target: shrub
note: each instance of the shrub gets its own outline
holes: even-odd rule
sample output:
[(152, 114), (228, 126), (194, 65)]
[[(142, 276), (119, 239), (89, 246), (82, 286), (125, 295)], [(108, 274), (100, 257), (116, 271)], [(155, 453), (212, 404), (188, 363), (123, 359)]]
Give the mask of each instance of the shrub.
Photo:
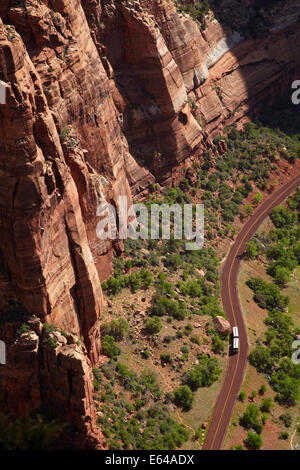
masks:
[(154, 316), (151, 318), (146, 319), (145, 324), (145, 330), (146, 334), (151, 335), (158, 334), (162, 327), (162, 324), (160, 318), (156, 316)]
[(219, 336), (215, 335), (212, 339), (212, 351), (216, 354), (221, 354), (225, 349), (226, 343), (222, 340), (221, 340)]
[(263, 308), (267, 307), (271, 310), (275, 308), (284, 309), (288, 306), (289, 298), (282, 295), (278, 286), (273, 284), (266, 281), (260, 277), (251, 277), (246, 283), (254, 292), (254, 300)]
[(100, 384), (102, 379), (102, 375), (99, 369), (94, 367), (92, 371), (94, 379), (93, 384), (94, 382), (94, 387), (95, 391), (98, 391), (100, 388)]
[(256, 205), (260, 202), (261, 202), (261, 201), (263, 197), (261, 193), (259, 191), (258, 194), (257, 192), (253, 198), (253, 200)]
[(273, 402), (274, 401), (270, 398), (266, 398), (262, 401), (261, 410), (264, 412), (270, 412), (274, 405)]
[(151, 314), (157, 316), (162, 316), (167, 314), (178, 320), (183, 320), (187, 314), (187, 310), (185, 302), (180, 302), (176, 300), (169, 299), (168, 297), (162, 296), (158, 291), (153, 297), (151, 303)]
[(276, 392), (275, 400), (281, 404), (285, 404), (287, 406), (293, 406), (298, 398), (299, 394), (300, 372), (300, 366), (292, 363), (291, 358), (284, 357), (280, 362), (274, 373), (272, 374), (270, 383)]
[(150, 356), (150, 352), (148, 347), (146, 347), (141, 353), (142, 358), (144, 359), (148, 359)]
[(232, 450), (240, 451), (245, 449), (244, 448), (242, 445), (238, 444), (234, 446), (233, 446)]
[(167, 353), (163, 353), (160, 355), (160, 359), (162, 363), (163, 364), (168, 363), (169, 365), (172, 361), (172, 359), (171, 354)]
[(121, 341), (126, 333), (128, 333), (129, 329), (129, 326), (127, 322), (124, 318), (120, 318), (116, 320), (113, 320), (109, 323), (103, 324), (101, 328), (103, 336), (107, 335), (111, 336), (117, 341)]
[(260, 372), (269, 373), (272, 369), (273, 363), (273, 359), (269, 349), (266, 348), (262, 346), (257, 346), (250, 354), (249, 356), (249, 360), (250, 364), (254, 366)]
[(241, 391), (238, 398), (240, 401), (244, 402), (245, 398), (246, 400), (247, 395), (245, 391)]
[(292, 418), (290, 414), (291, 413), (285, 413), (281, 415), (280, 414), (279, 419), (284, 423), (285, 427), (290, 427), (292, 423)]
[(102, 353), (113, 359), (117, 358), (118, 355), (120, 355), (120, 349), (116, 343), (113, 337), (113, 336), (106, 335), (102, 340)]
[(248, 432), (247, 439), (245, 440), (245, 444), (248, 449), (251, 450), (258, 450), (262, 447), (263, 443), (261, 436), (257, 434), (252, 432)]
[(221, 370), (218, 364), (218, 360), (215, 358), (209, 358), (204, 355), (199, 356), (199, 365), (195, 365), (191, 370), (184, 374), (182, 379), (183, 383), (187, 385), (194, 391), (201, 387), (207, 387), (213, 384), (219, 377)]
[(297, 215), (295, 212), (291, 211), (284, 207), (280, 206), (274, 208), (271, 212), (270, 217), (272, 221), (276, 228), (280, 228), (285, 227), (290, 228), (296, 221), (297, 223)]
[(247, 243), (246, 242), (246, 247), (245, 252), (246, 256), (250, 259), (256, 259), (259, 253), (258, 245), (255, 241), (251, 241)]
[(191, 342), (195, 344), (200, 345), (200, 340), (198, 336), (196, 335), (191, 335), (190, 340)]
[(66, 140), (71, 130), (71, 128), (67, 126), (68, 127), (65, 127), (62, 131), (60, 135), (60, 139), (63, 143)]
[(186, 411), (190, 409), (191, 409), (193, 402), (193, 394), (191, 390), (186, 384), (175, 389), (173, 393), (173, 397), (174, 403), (178, 406), (182, 408)]
[(29, 333), (30, 329), (30, 326), (28, 324), (24, 323), (23, 323), (17, 331), (16, 336), (16, 338), (20, 338), (23, 333)]
[(172, 339), (173, 339), (172, 336), (168, 335), (169, 336), (165, 336), (163, 340), (164, 342), (168, 344), (171, 343)]
[(258, 422), (258, 418), (260, 415), (260, 411), (257, 405), (253, 403), (250, 403), (247, 407), (244, 413), (240, 418), (240, 424), (244, 427), (250, 429), (248, 428), (254, 427), (254, 425)]
[(266, 391), (266, 387), (263, 383), (259, 389), (259, 395), (264, 395), (264, 394)]

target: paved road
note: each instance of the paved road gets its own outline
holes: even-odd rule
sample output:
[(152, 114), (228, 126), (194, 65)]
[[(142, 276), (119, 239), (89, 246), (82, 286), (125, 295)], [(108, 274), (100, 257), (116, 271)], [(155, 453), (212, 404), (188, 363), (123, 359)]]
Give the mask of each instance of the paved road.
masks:
[(270, 212), (272, 208), (279, 204), (300, 186), (300, 174), (299, 174), (283, 185), (258, 207), (240, 232), (231, 248), (222, 270), (221, 277), (221, 292), (224, 310), (232, 326), (237, 325), (239, 330), (240, 344), (240, 348), (238, 353), (234, 355), (230, 355), (226, 375), (219, 395), (215, 407), (211, 423), (207, 433), (205, 442), (202, 449), (205, 450), (221, 450), (232, 415), (235, 402), (243, 382), (246, 368), (249, 348), (248, 343), (246, 327), (239, 301), (237, 282), (241, 258), (245, 248), (245, 243), (249, 241), (256, 232), (258, 228)]

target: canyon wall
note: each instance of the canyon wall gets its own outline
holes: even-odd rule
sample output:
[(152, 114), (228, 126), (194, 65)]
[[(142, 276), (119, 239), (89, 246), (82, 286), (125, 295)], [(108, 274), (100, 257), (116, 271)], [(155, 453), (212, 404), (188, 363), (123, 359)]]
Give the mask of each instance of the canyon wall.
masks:
[[(77, 351), (79, 362), (87, 364), (79, 395), (91, 397), (84, 384), (88, 383), (92, 366), (100, 360), (100, 316), (102, 305), (101, 281), (112, 272), (112, 255), (122, 252), (122, 241), (101, 241), (96, 237), (97, 206), (108, 201), (118, 208), (118, 196), (132, 196), (146, 189), (154, 180), (170, 182), (176, 165), (191, 155), (201, 156), (201, 151), (210, 144), (211, 137), (229, 123), (242, 119), (265, 97), (275, 95), (300, 74), (300, 7), (297, 1), (281, 1), (271, 10), (258, 10), (266, 26), (258, 38), (250, 34), (246, 17), (253, 2), (246, 2), (244, 9), (235, 1), (213, 2), (220, 6), (209, 13), (203, 29), (189, 16), (177, 10), (172, 0), (29, 0), (2, 0), (0, 6), (0, 79), (6, 93), (6, 103), (0, 105), (0, 308), (1, 339), (11, 329), (9, 325), (28, 321), (34, 314), (43, 323), (49, 323), (82, 336), (84, 349)], [(10, 354), (12, 364), (0, 367), (0, 386), (3, 405), (13, 409), (12, 389), (19, 403), (25, 395), (20, 354)], [(36, 345), (36, 352), (31, 376), (34, 383), (33, 393), (24, 402), (29, 409), (51, 402), (49, 397), (56, 388), (56, 382), (47, 381), (42, 371), (51, 359)], [(61, 404), (67, 414), (87, 414), (94, 417), (89, 404), (78, 411), (72, 399)], [(58, 361), (62, 388), (73, 365)], [(43, 376), (49, 387), (49, 395), (41, 394), (41, 384), (34, 379)], [(15, 337), (6, 336), (8, 350), (16, 348)], [(54, 353), (56, 363), (59, 352)]]

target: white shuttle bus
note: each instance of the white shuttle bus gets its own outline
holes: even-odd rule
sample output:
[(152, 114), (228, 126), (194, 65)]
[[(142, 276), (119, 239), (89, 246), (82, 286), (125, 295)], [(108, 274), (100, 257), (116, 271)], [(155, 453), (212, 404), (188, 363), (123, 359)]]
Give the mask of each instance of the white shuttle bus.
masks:
[(235, 326), (233, 328), (233, 351), (234, 353), (238, 352), (239, 348), (239, 337), (238, 328), (239, 327)]
[(238, 352), (239, 348), (239, 338), (236, 338), (236, 336), (233, 340), (233, 350), (234, 354), (236, 352)]

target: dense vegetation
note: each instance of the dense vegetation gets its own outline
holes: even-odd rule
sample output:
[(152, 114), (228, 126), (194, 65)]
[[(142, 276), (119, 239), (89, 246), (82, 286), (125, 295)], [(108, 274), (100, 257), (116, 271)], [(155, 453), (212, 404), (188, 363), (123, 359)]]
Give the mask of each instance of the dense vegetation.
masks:
[[(195, 396), (199, 388), (211, 386), (220, 376), (220, 365), (216, 355), (225, 355), (228, 339), (221, 336), (212, 326), (213, 317), (224, 314), (220, 304), (219, 269), (221, 255), (217, 252), (219, 238), (235, 237), (234, 224), (238, 216), (241, 220), (249, 215), (262, 199), (262, 191), (271, 190), (276, 180), (270, 185), (270, 172), (280, 174), (277, 162), (280, 158), (292, 163), (300, 154), (300, 141), (297, 135), (289, 136), (279, 130), (248, 122), (240, 132), (233, 126), (226, 129), (225, 136), (216, 136), (212, 149), (203, 153), (201, 159), (188, 168), (184, 168), (182, 178), (176, 187), (161, 189), (154, 184), (144, 204), (176, 204), (181, 205), (201, 200), (205, 206), (205, 244), (201, 250), (187, 251), (183, 240), (174, 239), (174, 220), (171, 219), (171, 240), (126, 239), (124, 255), (114, 260), (114, 274), (102, 285), (110, 304), (125, 305), (121, 312), (125, 319), (108, 321), (102, 328), (102, 350), (111, 360), (99, 370), (95, 370), (95, 399), (104, 404), (99, 406), (100, 414), (99, 423), (105, 430), (110, 448), (153, 448), (172, 449), (177, 441), (179, 447), (185, 441), (181, 438), (165, 436), (161, 422), (169, 422), (170, 433), (181, 433), (179, 426), (171, 415), (175, 408), (185, 412), (195, 407)], [(285, 274), (277, 260), (290, 259), (289, 269), (293, 269), (297, 251), (290, 247), (281, 257), (273, 259), (274, 283), (257, 278), (249, 280), (249, 286), (253, 288), (255, 299), (260, 305), (270, 311), (270, 331), (279, 314), (285, 319), (288, 300), (280, 291)], [(268, 338), (280, 360), (275, 366), (272, 354), (268, 375), (274, 382), (287, 384), (287, 364), (282, 361), (289, 358), (291, 342), (285, 350), (278, 338), (273, 337), (271, 333)], [(250, 431), (245, 445), (249, 448), (260, 448), (262, 444), (259, 434), (272, 406), (267, 400), (262, 406), (252, 426), (248, 426), (246, 417), (240, 423)], [(150, 369), (153, 390), (143, 384), (143, 374), (138, 375), (122, 364), (129, 354), (130, 359), (142, 358)], [(160, 390), (153, 371), (157, 367), (166, 368), (169, 376), (174, 383), (172, 389), (165, 393)], [(262, 254), (264, 242), (256, 238), (247, 245), (247, 257), (254, 259)], [(253, 355), (253, 362), (264, 355), (266, 363), (271, 359), (266, 342), (259, 340)], [(296, 216), (274, 211), (274, 222), (279, 224), (296, 223)], [(204, 337), (198, 337), (192, 321), (199, 321), (198, 316), (204, 316)], [(137, 308), (144, 310), (138, 324), (133, 319), (136, 311), (134, 303), (136, 299), (142, 299), (143, 305)], [(197, 354), (192, 348), (209, 344), (210, 354)], [(293, 325), (285, 325), (286, 345), (294, 334)], [(121, 311), (114, 312), (113, 306), (107, 310), (110, 319)], [(158, 413), (150, 417), (149, 412), (153, 407)], [(143, 430), (142, 435), (137, 439), (137, 427)], [(253, 429), (260, 438), (252, 437)], [(169, 332), (163, 336), (162, 332), (167, 328)], [(295, 213), (295, 207), (288, 210)], [(132, 324), (136, 330), (132, 334)], [(277, 335), (277, 325), (273, 328)], [(219, 152), (220, 146), (225, 151)]]
[[(109, 449), (173, 450), (181, 446), (189, 438), (189, 432), (183, 425), (176, 422), (170, 415), (170, 409), (162, 400), (162, 392), (157, 383), (157, 378), (152, 371), (144, 370), (140, 377), (125, 365), (118, 362), (111, 361), (98, 369), (94, 369), (95, 388), (100, 393), (94, 398), (102, 403), (96, 406), (100, 412), (98, 423), (107, 438)], [(175, 396), (180, 400), (180, 393), (176, 392)]]
[(191, 2), (179, 0), (174, 0), (174, 2), (178, 10), (185, 13), (189, 14), (193, 19), (199, 21), (200, 25), (201, 25), (201, 29), (205, 29), (206, 25), (205, 16), (206, 16), (208, 12), (210, 7), (209, 4), (209, 0), (200, 0), (196, 2)]
[(52, 450), (58, 447), (57, 439), (60, 435), (63, 429), (67, 432), (67, 426), (61, 424), (57, 421), (47, 419), (41, 413), (36, 413), (24, 416), (20, 418), (10, 418), (0, 414), (0, 450)]
[(254, 300), (263, 308), (268, 309), (268, 316), (265, 321), (267, 328), (264, 338), (258, 339), (256, 347), (250, 354), (250, 363), (256, 367), (258, 371), (268, 375), (270, 384), (277, 393), (275, 398), (278, 402), (287, 406), (294, 405), (299, 395), (300, 379), (300, 366), (292, 363), (292, 344), (299, 330), (294, 327), (291, 317), (286, 311), (289, 301), (288, 297), (281, 294), (280, 289), (290, 280), (292, 271), (300, 264), (300, 187), (293, 196), (288, 199), (287, 206), (275, 207), (270, 216), (275, 228), (267, 234), (263, 234), (255, 236), (255, 242), (258, 248), (257, 255), (265, 256), (268, 265), (266, 271), (275, 281), (267, 282), (259, 277), (250, 278), (247, 283), (254, 293)]

